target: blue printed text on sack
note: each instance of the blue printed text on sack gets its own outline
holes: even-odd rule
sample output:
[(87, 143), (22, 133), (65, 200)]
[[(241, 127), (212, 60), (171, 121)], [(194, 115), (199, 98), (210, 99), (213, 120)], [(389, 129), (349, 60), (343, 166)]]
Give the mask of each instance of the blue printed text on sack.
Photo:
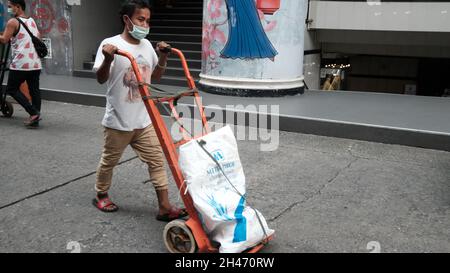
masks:
[[(214, 167), (207, 170), (207, 173), (209, 176), (213, 176), (221, 172), (219, 167), (217, 166)], [(225, 171), (235, 167), (235, 162), (230, 162), (222, 164), (222, 169)]]

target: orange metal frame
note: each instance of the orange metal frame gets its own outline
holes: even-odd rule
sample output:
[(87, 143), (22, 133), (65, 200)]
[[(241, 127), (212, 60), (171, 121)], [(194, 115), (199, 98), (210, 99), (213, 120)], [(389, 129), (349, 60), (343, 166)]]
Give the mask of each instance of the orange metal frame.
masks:
[[(183, 140), (177, 143), (173, 142), (172, 138), (155, 103), (161, 103), (168, 102), (171, 109), (173, 117), (178, 121), (180, 117), (175, 108), (175, 100), (181, 97), (188, 96), (193, 96), (201, 116), (203, 128), (202, 136), (210, 132), (202, 103), (200, 97), (196, 88), (194, 80), (190, 73), (186, 60), (182, 52), (172, 47), (171, 52), (177, 54), (181, 61), (185, 74), (189, 91), (181, 94), (177, 97), (173, 97), (154, 99), (150, 98), (151, 94), (146, 84), (139, 84), (139, 90), (146, 108), (149, 114), (175, 181), (180, 192), (186, 192), (185, 180), (178, 163), (178, 154), (176, 148), (190, 140), (191, 140), (184, 128), (180, 128), (183, 132)], [(187, 193), (181, 196), (190, 218), (185, 222), (192, 232), (198, 248), (198, 252), (218, 252), (218, 249), (213, 246), (203, 228), (190, 195)], [(128, 58), (130, 61), (138, 83), (143, 83), (143, 79), (134, 57), (130, 53), (119, 50), (115, 54)], [(256, 252), (260, 250), (266, 242), (272, 238), (268, 239), (248, 252)]]

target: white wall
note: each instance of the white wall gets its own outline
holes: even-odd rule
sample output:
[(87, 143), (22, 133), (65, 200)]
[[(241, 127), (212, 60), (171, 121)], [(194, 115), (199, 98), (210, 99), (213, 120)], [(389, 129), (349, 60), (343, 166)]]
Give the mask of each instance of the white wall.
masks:
[(311, 29), (328, 29), (351, 30), (368, 30), (391, 31), (412, 31), (435, 32), (450, 32), (450, 3), (441, 2), (427, 3), (421, 2), (417, 3), (409, 2), (381, 2), (376, 5), (365, 2), (324, 1), (310, 1), (310, 19), (312, 19)]
[(305, 29), (305, 33), (304, 50), (313, 50), (320, 49), (320, 44), (318, 41), (317, 36), (317, 32), (313, 30), (309, 30)]
[(80, 6), (72, 6), (72, 22), (73, 26), (72, 30), (74, 54), (74, 69), (82, 69), (83, 62), (92, 58), (92, 54), (96, 52), (100, 42), (105, 38), (115, 35), (122, 31), (122, 26), (118, 15), (120, 7), (121, 0), (90, 0), (86, 1), (82, 1)]
[[(304, 57), (303, 65), (304, 81), (308, 88), (312, 90), (316, 90), (320, 89), (320, 79), (319, 81), (320, 72), (321, 56), (320, 51), (313, 54), (307, 53)], [(317, 39), (317, 32), (313, 30), (309, 31), (310, 30), (305, 29), (305, 39), (304, 48), (305, 52), (312, 51), (321, 50), (321, 45)]]
[(321, 59), (320, 54), (312, 54), (310, 55), (305, 55), (304, 58), (304, 81), (309, 89), (312, 90), (319, 90), (320, 88), (320, 71)]
[(403, 32), (381, 31), (342, 30), (317, 30), (317, 39), (322, 45), (323, 52), (335, 52), (359, 54), (398, 56), (418, 57), (441, 58), (450, 58), (450, 33), (426, 32)]

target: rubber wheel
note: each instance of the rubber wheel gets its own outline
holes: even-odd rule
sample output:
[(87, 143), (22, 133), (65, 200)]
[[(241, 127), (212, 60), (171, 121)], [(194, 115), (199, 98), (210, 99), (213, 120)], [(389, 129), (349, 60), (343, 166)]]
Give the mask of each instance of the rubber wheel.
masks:
[(193, 235), (191, 231), (187, 226), (184, 220), (175, 220), (168, 223), (165, 227), (163, 232), (163, 236), (164, 242), (166, 246), (170, 253), (195, 253), (196, 249), (196, 243)]
[(5, 107), (6, 108), (2, 109), (2, 112), (4, 116), (9, 118), (10, 117), (13, 115), (14, 111), (13, 105), (10, 102), (6, 101), (5, 103)]

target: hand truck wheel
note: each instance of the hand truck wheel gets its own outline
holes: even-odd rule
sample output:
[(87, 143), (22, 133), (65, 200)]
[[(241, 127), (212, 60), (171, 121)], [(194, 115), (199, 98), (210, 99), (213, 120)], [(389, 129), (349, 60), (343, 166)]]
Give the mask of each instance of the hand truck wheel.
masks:
[(5, 104), (3, 109), (2, 110), (3, 115), (8, 118), (12, 116), (14, 112), (14, 109), (12, 103), (11, 103), (7, 101), (5, 101)]
[(195, 253), (196, 249), (196, 243), (193, 234), (189, 228), (186, 224), (184, 220), (175, 220), (168, 223), (165, 227), (163, 232), (163, 236), (164, 242), (169, 252), (174, 253)]

